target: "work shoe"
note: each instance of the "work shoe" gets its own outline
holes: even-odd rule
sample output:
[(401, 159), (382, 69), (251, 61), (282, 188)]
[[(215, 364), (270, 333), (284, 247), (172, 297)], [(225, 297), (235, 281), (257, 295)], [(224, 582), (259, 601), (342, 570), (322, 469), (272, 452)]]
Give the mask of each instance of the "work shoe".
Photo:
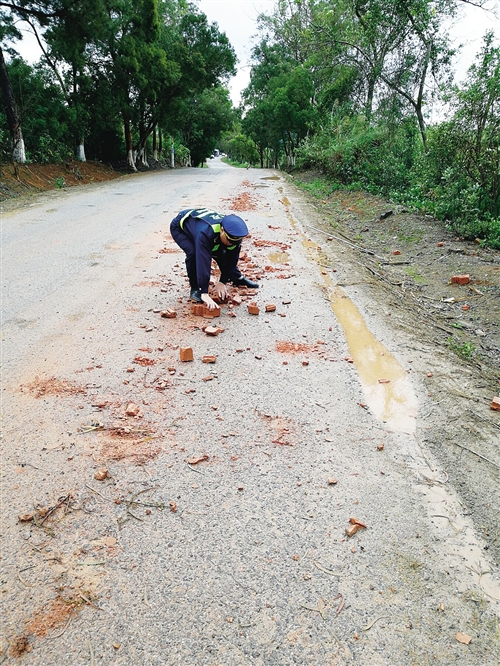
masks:
[(201, 297), (201, 290), (197, 289), (199, 290), (192, 290), (190, 294), (190, 300), (194, 301), (198, 303), (203, 303), (203, 301)]
[(242, 277), (238, 279), (233, 281), (233, 285), (238, 287), (239, 286), (244, 286), (248, 288), (256, 289), (259, 288), (259, 284), (248, 279), (243, 276)]

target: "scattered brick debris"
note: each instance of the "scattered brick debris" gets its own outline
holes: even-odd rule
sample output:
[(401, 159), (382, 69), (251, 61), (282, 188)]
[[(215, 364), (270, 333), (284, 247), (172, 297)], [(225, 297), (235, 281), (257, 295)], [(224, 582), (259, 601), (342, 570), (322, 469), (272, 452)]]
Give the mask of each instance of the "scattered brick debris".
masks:
[(194, 360), (193, 351), (191, 347), (181, 347), (180, 350), (180, 360), (183, 362), (193, 361)]
[(214, 355), (205, 355), (204, 357), (203, 355), (202, 362), (205, 363), (216, 363), (217, 357)]
[(353, 525), (348, 525), (350, 526), (346, 527), (345, 532), (348, 537), (351, 537), (355, 535), (360, 528), (360, 526), (355, 524)]
[(108, 468), (104, 467), (97, 470), (94, 475), (94, 478), (99, 481), (102, 481), (109, 477), (109, 475)]
[(221, 331), (221, 329), (217, 326), (208, 326), (204, 328), (204, 330), (205, 334), (209, 336), (218, 336)]
[(252, 241), (254, 246), (259, 247), (279, 247), (283, 251), (290, 249), (291, 245), (277, 241), (273, 241), (260, 239), (256, 239)]
[[(66, 380), (61, 380), (54, 377), (46, 379), (42, 379), (37, 376), (32, 383), (25, 385), (29, 392), (33, 394), (35, 398), (39, 398), (49, 395), (62, 395), (67, 394), (71, 395), (80, 394), (86, 394), (86, 389), (71, 382)], [(24, 386), (21, 386), (21, 390), (24, 390)]]
[(451, 283), (456, 284), (464, 285), (469, 283), (470, 281), (470, 275), (468, 274), (464, 274), (462, 275), (458, 275), (452, 276), (451, 281)]
[(205, 318), (212, 318), (219, 317), (221, 313), (221, 311), (219, 307), (217, 307), (213, 309), (207, 308), (209, 307), (205, 305), (204, 304), (202, 313)]
[(299, 343), (288, 341), (276, 341), (275, 346), (276, 351), (283, 353), (309, 353), (313, 351), (314, 347), (305, 343)]
[(177, 506), (175, 501), (170, 501), (169, 503), (170, 509), (172, 513), (176, 513), (177, 511)]
[(249, 305), (248, 303), (248, 313), (254, 315), (258, 315), (260, 311), (259, 307), (254, 303), (250, 303)]
[(136, 416), (140, 413), (140, 409), (135, 403), (131, 402), (127, 404), (125, 411), (126, 415), (131, 416)]
[(359, 526), (358, 527), (366, 529), (366, 524), (358, 519), (351, 517), (349, 520), (350, 524), (355, 525)]
[(378, 383), (381, 384), (386, 384), (390, 383), (390, 380), (388, 379), (378, 379)]
[(230, 208), (235, 211), (242, 212), (240, 211), (256, 210), (257, 204), (255, 201), (255, 197), (248, 192), (244, 192), (229, 199), (223, 199), (223, 201), (230, 201)]
[(265, 310), (267, 312), (272, 312), (276, 311), (276, 305), (273, 303), (268, 303), (267, 305), (266, 303)]
[(337, 479), (333, 477), (329, 477), (327, 482), (329, 486), (330, 485), (334, 485), (338, 483), (338, 481)]
[(490, 407), (491, 410), (500, 411), (500, 397), (493, 397)]
[(151, 366), (155, 364), (155, 360), (150, 358), (138, 356), (134, 358), (134, 363), (135, 363), (142, 366)]
[(164, 318), (176, 318), (177, 316), (177, 312), (173, 309), (170, 308), (166, 310), (161, 312), (161, 317)]
[(195, 465), (201, 462), (206, 461), (210, 458), (207, 454), (204, 454), (199, 456), (187, 459), (187, 463), (191, 465)]
[(203, 316), (205, 306), (202, 304), (194, 304), (192, 305), (191, 306), (191, 313), (196, 316)]

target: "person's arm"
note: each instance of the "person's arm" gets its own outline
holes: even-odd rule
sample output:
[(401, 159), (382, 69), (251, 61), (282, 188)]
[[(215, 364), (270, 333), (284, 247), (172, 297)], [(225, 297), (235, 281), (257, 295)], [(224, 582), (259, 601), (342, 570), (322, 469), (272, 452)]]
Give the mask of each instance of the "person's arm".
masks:
[(218, 306), (208, 294), (210, 279), (213, 242), (213, 230), (207, 226), (206, 230), (202, 229), (196, 234), (195, 241), (196, 262), (198, 286), (201, 291), (201, 297), (203, 301), (209, 309), (214, 309)]

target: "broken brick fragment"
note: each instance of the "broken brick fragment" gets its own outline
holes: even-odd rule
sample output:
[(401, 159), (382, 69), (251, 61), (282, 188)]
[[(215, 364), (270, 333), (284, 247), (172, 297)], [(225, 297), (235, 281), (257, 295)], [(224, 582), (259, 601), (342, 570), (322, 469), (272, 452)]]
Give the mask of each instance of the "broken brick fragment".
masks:
[(193, 361), (194, 360), (193, 351), (191, 347), (186, 347), (182, 348), (181, 346), (180, 351), (180, 360), (183, 362)]
[(468, 274), (464, 274), (462, 275), (458, 275), (452, 276), (451, 281), (453, 284), (457, 284), (464, 285), (469, 283), (470, 281), (470, 275)]
[(231, 296), (231, 303), (236, 304), (234, 305), (239, 305), (242, 303), (242, 299), (240, 295), (236, 294), (235, 294)]
[(351, 537), (355, 535), (360, 528), (360, 526), (356, 524), (350, 524), (347, 528), (346, 526), (345, 532), (348, 537)]
[(99, 469), (95, 472), (94, 477), (97, 480), (102, 481), (109, 477), (109, 473), (107, 468), (105, 467)]
[(221, 329), (217, 326), (208, 326), (204, 328), (204, 332), (208, 335), (211, 336), (217, 336), (221, 331)]
[(260, 311), (258, 306), (254, 303), (250, 303), (247, 307), (248, 307), (248, 313), (254, 315), (258, 315)]
[(211, 310), (208, 306), (204, 305), (203, 308), (202, 313), (205, 318), (214, 318), (220, 316), (221, 312), (220, 308), (218, 307), (215, 308)]
[(205, 355), (204, 357), (203, 355), (202, 362), (205, 363), (216, 363), (216, 359), (217, 360), (215, 355)]
[(191, 313), (196, 316), (203, 316), (205, 306), (202, 304), (193, 304), (191, 307)]
[(500, 397), (493, 397), (490, 407), (491, 410), (500, 411)]
[(359, 527), (367, 529), (366, 528), (366, 524), (363, 522), (355, 518), (351, 517), (349, 520), (350, 523)]
[(273, 303), (268, 303), (267, 305), (266, 303), (265, 310), (267, 312), (272, 312), (276, 311), (276, 305)]
[(127, 404), (125, 411), (126, 415), (131, 416), (137, 416), (139, 413), (140, 409), (135, 403), (131, 402)]
[(177, 316), (177, 312), (173, 309), (169, 308), (166, 310), (161, 312), (161, 317), (164, 318), (174, 318)]

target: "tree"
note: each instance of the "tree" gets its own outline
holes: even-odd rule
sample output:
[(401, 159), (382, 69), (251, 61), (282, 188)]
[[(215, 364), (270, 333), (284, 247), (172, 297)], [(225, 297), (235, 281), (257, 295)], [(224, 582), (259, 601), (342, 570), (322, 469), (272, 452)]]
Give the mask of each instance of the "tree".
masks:
[(2, 42), (5, 38), (16, 39), (20, 39), (21, 36), (18, 30), (13, 25), (12, 17), (8, 16), (3, 12), (0, 12), (0, 90), (2, 97), (3, 106), (5, 110), (11, 141), (11, 154), (13, 162), (22, 163), (26, 161), (25, 147), (20, 118), (16, 101), (7, 68), (2, 47)]

